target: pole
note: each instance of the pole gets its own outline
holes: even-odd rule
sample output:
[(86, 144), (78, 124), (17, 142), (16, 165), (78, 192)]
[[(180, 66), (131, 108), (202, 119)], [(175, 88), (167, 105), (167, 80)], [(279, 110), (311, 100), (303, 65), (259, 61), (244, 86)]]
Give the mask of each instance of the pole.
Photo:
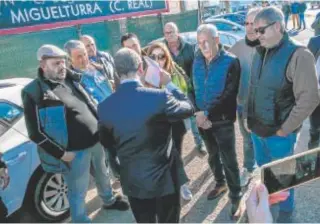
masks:
[(202, 18), (203, 16), (202, 11), (201, 0), (198, 0), (198, 25), (202, 24)]
[(185, 12), (187, 7), (186, 6), (186, 1), (184, 0), (180, 0), (179, 4), (180, 6), (180, 10), (181, 12)]

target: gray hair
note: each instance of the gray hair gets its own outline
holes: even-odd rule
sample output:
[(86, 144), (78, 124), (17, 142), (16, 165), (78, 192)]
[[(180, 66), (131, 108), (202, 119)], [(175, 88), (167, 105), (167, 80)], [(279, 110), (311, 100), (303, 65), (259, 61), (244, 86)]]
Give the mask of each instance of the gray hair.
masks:
[(179, 32), (178, 26), (173, 22), (170, 22), (166, 23), (164, 27), (170, 26), (177, 32)]
[(72, 49), (82, 49), (84, 48), (85, 50), (85, 46), (81, 41), (77, 40), (69, 40), (66, 44), (65, 42), (64, 48), (67, 53), (68, 53), (69, 57), (71, 57), (71, 53)]
[(272, 7), (267, 7), (262, 9), (256, 16), (254, 21), (255, 23), (259, 21), (260, 20), (262, 20), (269, 24), (276, 22), (279, 22), (281, 26), (281, 28), (280, 32), (283, 33), (285, 29), (284, 15), (283, 14), (281, 10), (275, 7), (271, 6)]
[(92, 36), (88, 35), (81, 35), (80, 40), (81, 41), (84, 39), (86, 39), (91, 40), (94, 44), (95, 42), (95, 40)]
[(219, 36), (218, 31), (215, 25), (211, 24), (204, 24), (200, 25), (197, 29), (197, 35), (199, 35), (201, 33), (207, 33), (211, 35), (213, 37), (217, 37)]
[(246, 18), (252, 15), (256, 16), (263, 8), (261, 7), (256, 7), (249, 9), (249, 11), (247, 13)]
[(123, 76), (128, 76), (135, 75), (137, 72), (139, 68), (139, 66), (142, 62), (141, 58), (135, 51), (128, 48), (122, 48), (115, 54), (114, 61), (116, 70), (118, 74), (119, 78), (123, 78)]

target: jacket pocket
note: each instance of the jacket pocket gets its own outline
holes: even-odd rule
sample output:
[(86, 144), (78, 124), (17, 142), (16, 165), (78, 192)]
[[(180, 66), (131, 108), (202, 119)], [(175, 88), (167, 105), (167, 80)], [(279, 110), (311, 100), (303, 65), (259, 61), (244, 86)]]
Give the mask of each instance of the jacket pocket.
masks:
[[(61, 106), (57, 106), (47, 107), (39, 109), (39, 119), (41, 130), (43, 134), (59, 145), (64, 149), (66, 149), (68, 145), (68, 135), (66, 122), (65, 117), (65, 108), (62, 104)], [(68, 165), (62, 161), (54, 157), (49, 154), (44, 150), (38, 146), (38, 152), (41, 163), (43, 168), (46, 172), (55, 173), (61, 173), (65, 172), (69, 170)]]
[(65, 173), (69, 171), (70, 169), (69, 165), (65, 162), (54, 157), (49, 154), (43, 149), (40, 147), (38, 147), (38, 153), (41, 163), (43, 170), (49, 173)]

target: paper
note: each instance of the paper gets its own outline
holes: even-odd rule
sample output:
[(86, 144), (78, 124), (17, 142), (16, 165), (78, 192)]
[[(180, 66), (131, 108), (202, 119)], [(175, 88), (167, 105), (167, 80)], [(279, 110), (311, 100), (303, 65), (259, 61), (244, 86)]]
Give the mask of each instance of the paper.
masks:
[(149, 83), (150, 84), (155, 87), (160, 88), (160, 77), (161, 69), (158, 63), (147, 57), (145, 57), (145, 59), (148, 65), (145, 76), (145, 82)]

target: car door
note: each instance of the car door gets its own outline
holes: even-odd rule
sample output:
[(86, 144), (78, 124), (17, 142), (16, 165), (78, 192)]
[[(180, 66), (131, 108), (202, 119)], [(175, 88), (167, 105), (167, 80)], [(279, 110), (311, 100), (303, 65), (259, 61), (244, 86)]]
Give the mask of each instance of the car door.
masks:
[(0, 101), (0, 149), (3, 154), (3, 159), (8, 167), (10, 182), (8, 187), (4, 191), (0, 191), (1, 196), (7, 207), (9, 214), (14, 212), (21, 207), (31, 174), (32, 151), (35, 150), (35, 144), (32, 142), (23, 134), (25, 127), (22, 108), (7, 101)]

